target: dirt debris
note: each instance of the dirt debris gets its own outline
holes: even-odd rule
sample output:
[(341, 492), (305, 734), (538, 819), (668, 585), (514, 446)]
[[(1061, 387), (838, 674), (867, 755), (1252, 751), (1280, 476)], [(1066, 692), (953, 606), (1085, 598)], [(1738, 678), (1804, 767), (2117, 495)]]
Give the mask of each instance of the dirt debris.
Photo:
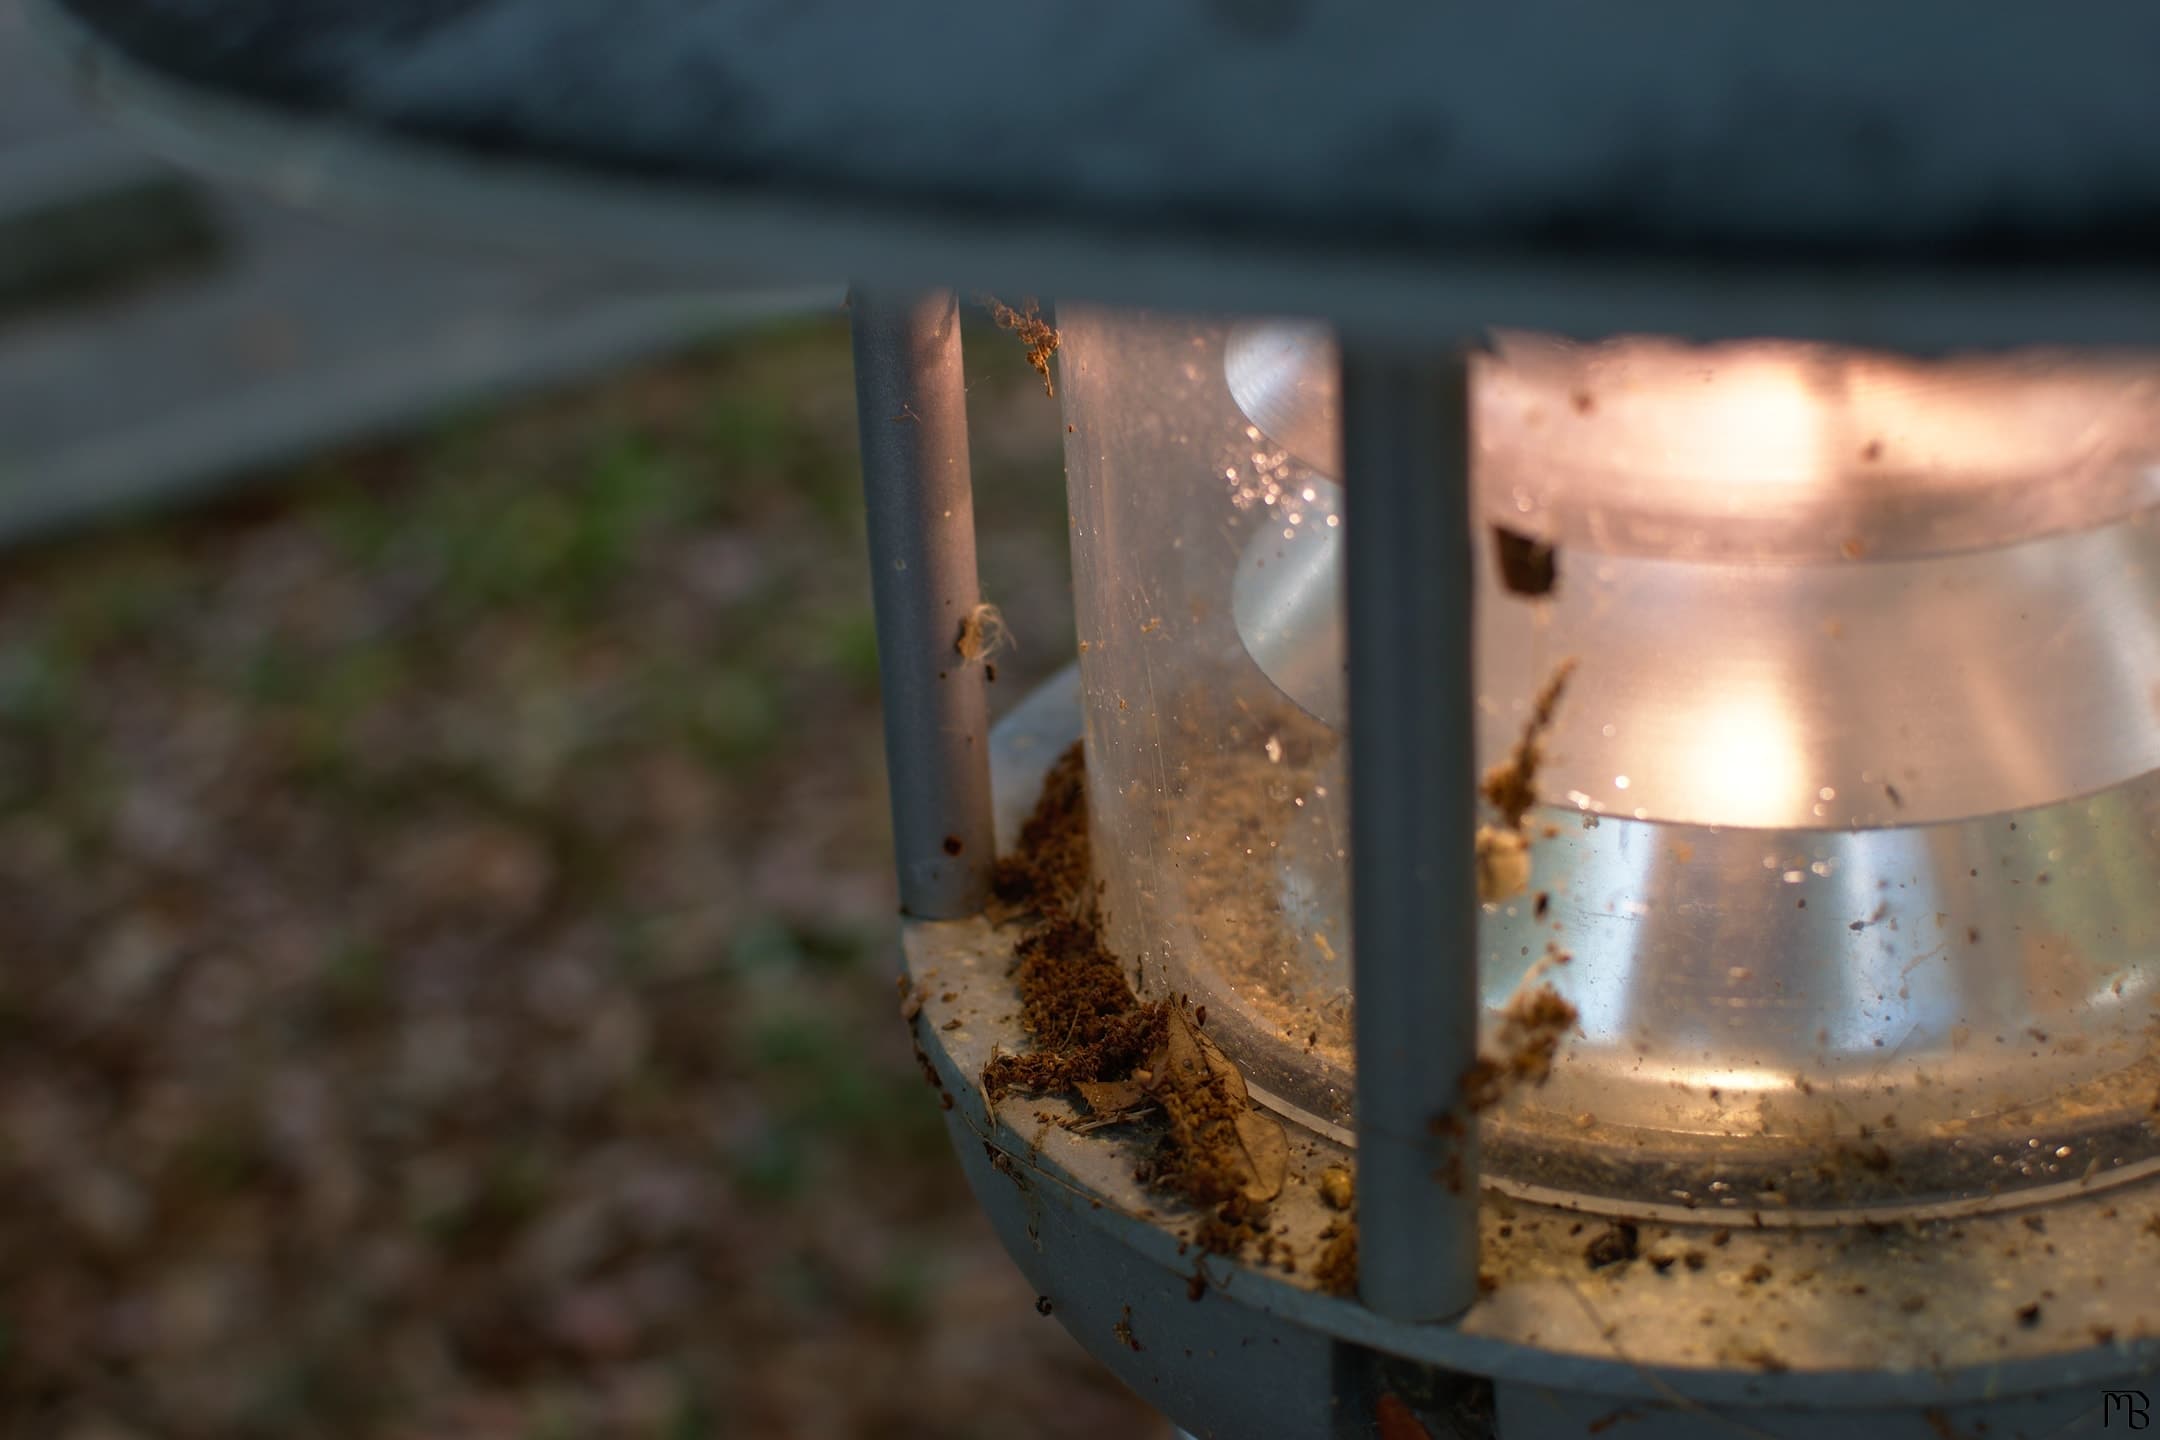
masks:
[(1330, 1224), (1321, 1234), (1326, 1245), (1314, 1268), (1314, 1278), (1324, 1292), (1339, 1296), (1355, 1296), (1358, 1284), (1358, 1228), (1354, 1216)]
[(1525, 824), (1526, 813), (1538, 803), (1537, 774), (1542, 763), (1544, 740), (1555, 720), (1558, 704), (1577, 662), (1570, 658), (1558, 665), (1534, 699), (1531, 712), (1508, 759), (1488, 770), (1481, 781), (1480, 792), (1499, 814), (1499, 824), (1480, 824), (1474, 837), (1479, 902), (1491, 905), (1527, 891), (1532, 871), (1532, 836)]
[(1322, 1201), (1332, 1209), (1340, 1211), (1349, 1211), (1353, 1207), (1355, 1195), (1354, 1175), (1346, 1166), (1329, 1166), (1322, 1172), (1318, 1186)]
[(1589, 1241), (1584, 1250), (1585, 1259), (1590, 1269), (1598, 1269), (1636, 1259), (1640, 1252), (1639, 1229), (1633, 1223), (1620, 1222), (1601, 1231)]
[(1026, 348), (1026, 357), (1030, 365), (1042, 379), (1046, 396), (1055, 396), (1054, 382), (1049, 362), (1061, 344), (1061, 333), (1042, 316), (1038, 301), (1024, 296), (1018, 309), (986, 294), (976, 297), (999, 327), (1014, 334)]
[(1560, 1044), (1580, 1018), (1578, 1010), (1549, 984), (1520, 987), (1505, 1009), (1494, 1049), (1480, 1055), (1464, 1074), (1461, 1085), (1465, 1101), (1473, 1112), (1488, 1110), (1520, 1087), (1542, 1085), (1549, 1076)]
[(1085, 769), (1081, 745), (1077, 741), (1050, 766), (1035, 808), (1024, 824), (1017, 850), (996, 860), (994, 888), (1001, 911), (991, 918), (1003, 921), (1031, 912), (1047, 916), (1092, 910), (1091, 863), (1088, 847)]
[(1096, 927), (1087, 835), (1084, 756), (1077, 743), (1051, 767), (1017, 853), (999, 861), (998, 896), (1014, 915), (1034, 915), (1014, 945), (1022, 1025), (1036, 1043), (1028, 1053), (994, 1055), (981, 1077), (992, 1100), (1012, 1091), (1077, 1093), (1092, 1115), (1077, 1128), (1093, 1129), (1160, 1111), (1162, 1130), (1155, 1152), (1140, 1168), (1139, 1178), (1207, 1210), (1193, 1238), (1207, 1252), (1233, 1255), (1267, 1240), (1267, 1211), (1288, 1177), (1288, 1142), (1279, 1122), (1253, 1105), (1240, 1071), (1204, 1033), (1182, 1001), (1141, 1002), (1131, 989), (1122, 964), (1106, 948)]
[(1531, 598), (1549, 595), (1556, 589), (1558, 581), (1558, 552), (1551, 543), (1505, 526), (1493, 525), (1491, 530), (1499, 572), (1504, 586), (1510, 593)]
[(1140, 1005), (1119, 966), (1105, 951), (1093, 924), (1060, 912), (1031, 925), (1016, 943), (1017, 979), (1023, 1002), (1020, 1022), (1037, 1046), (1024, 1054), (997, 1054), (984, 1069), (983, 1080), (993, 1101), (1014, 1089), (1041, 1094), (1068, 1090), (1082, 1083), (1123, 1080), (1160, 1046), (1165, 1014), (1159, 1005)]
[[(1477, 878), (1480, 902), (1495, 903), (1526, 891), (1531, 877), (1531, 838), (1524, 819), (1538, 801), (1536, 779), (1543, 757), (1543, 745), (1576, 662), (1573, 658), (1560, 662), (1534, 698), (1530, 714), (1507, 760), (1489, 770), (1481, 782), (1481, 794), (1499, 813), (1501, 825), (1480, 825), (1476, 834)], [(1546, 968), (1569, 961), (1568, 954), (1549, 944), (1546, 953), (1524, 976), (1503, 1011), (1495, 1047), (1482, 1052), (1461, 1078), (1462, 1093), (1472, 1113), (1488, 1109), (1521, 1084), (1540, 1085), (1549, 1077), (1558, 1046), (1579, 1018), (1575, 1007), (1539, 978)], [(1541, 891), (1535, 904), (1540, 918), (1549, 911), (1550, 896)]]
[(1535, 697), (1530, 715), (1508, 759), (1488, 770), (1481, 783), (1481, 794), (1499, 813), (1506, 828), (1520, 830), (1526, 813), (1539, 802), (1535, 779), (1543, 759), (1543, 744), (1556, 718), (1558, 705), (1578, 662), (1574, 658), (1561, 661)]
[(965, 663), (985, 662), (987, 657), (1012, 645), (1011, 635), (997, 606), (987, 603), (979, 603), (968, 611), (959, 624), (953, 648)]
[(1736, 1358), (1766, 1373), (1784, 1373), (1791, 1368), (1789, 1363), (1777, 1352), (1767, 1345), (1759, 1344), (1736, 1351)]
[(1481, 903), (1494, 904), (1522, 893), (1527, 889), (1532, 870), (1529, 839), (1519, 830), (1480, 824), (1475, 835), (1475, 850), (1478, 896)]
[[(1261, 1219), (1261, 1208), (1281, 1193), (1288, 1167), (1288, 1141), (1278, 1121), (1253, 1107), (1240, 1072), (1193, 1023), (1181, 1004), (1164, 1007), (1164, 1044), (1147, 1060), (1145, 1087), (1165, 1112), (1167, 1133), (1150, 1170), (1152, 1180), (1200, 1204), (1221, 1207), (1201, 1233), (1205, 1248), (1234, 1252), (1233, 1231)], [(1232, 1231), (1212, 1231), (1209, 1227), (1219, 1220)]]

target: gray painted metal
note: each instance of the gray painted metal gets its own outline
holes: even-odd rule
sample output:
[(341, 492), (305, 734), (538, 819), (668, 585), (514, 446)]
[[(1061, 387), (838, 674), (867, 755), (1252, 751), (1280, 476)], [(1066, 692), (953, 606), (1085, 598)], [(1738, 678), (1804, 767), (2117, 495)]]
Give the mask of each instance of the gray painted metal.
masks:
[(1462, 1099), (1461, 1078), (1477, 1057), (1479, 1015), (1474, 833), (1476, 823), (1469, 490), (1468, 366), (1460, 354), (1406, 355), (1352, 345), (1341, 361), (1349, 656), (1353, 921), (1362, 1297), (1375, 1312), (1399, 1320), (1432, 1320), (1461, 1313), (1477, 1295), (1478, 1130)]
[(2038, 14), (2013, 0), (1834, 0), (1732, 7), (1721, 0), (1644, 0), (1589, 11), (1573, 0), (1521, 0), (1505, 6), (1327, 5), (1314, 0), (1138, 0), (1079, 8), (958, 0), (930, 7), (649, 0), (625, 11), (574, 0), (375, 0), (366, 6), (274, 0), (61, 0), (69, 12), (142, 64), (302, 114), (528, 161), (986, 212), (1015, 207), (1187, 233), (1267, 224), (1339, 243), (1584, 252), (1627, 246), (1673, 253), (1948, 254), (2043, 245), (2056, 254), (2139, 246), (2160, 234), (2160, 139), (2150, 89), (2160, 14), (2138, 0), (2074, 0)]
[(2127, 1393), (2110, 1419), (2106, 1388), (2076, 1385), (2042, 1393), (1950, 1405), (1873, 1408), (1826, 1414), (1823, 1408), (1790, 1405), (1749, 1410), (1743, 1417), (1702, 1407), (1652, 1401), (1616, 1401), (1614, 1397), (1524, 1384), (1497, 1387), (1498, 1440), (1582, 1440), (1589, 1435), (1621, 1440), (1817, 1440), (1832, 1433), (1840, 1440), (2047, 1440), (2072, 1440), (2108, 1431), (2121, 1434), (2134, 1411)]
[(1011, 1323), (1061, 1324), (1135, 1392), (1198, 1440), (1255, 1440), (1255, 1436), (1327, 1440), (1370, 1437), (1370, 1427), (1336, 1429), (1332, 1413), (1332, 1339), (1226, 1292), (1191, 1300), (1186, 1289), (1197, 1263), (1170, 1264), (1128, 1245), (1117, 1231), (1089, 1223), (1087, 1195), (1068, 1192), (1028, 1166), (1017, 1137), (989, 1138), (954, 1111), (946, 1120), (963, 1168), (1000, 1241), (1039, 1294), (1037, 1309), (1044, 1319), (1016, 1312)]
[(959, 313), (952, 291), (896, 295), (858, 289), (852, 295), (854, 359), (896, 860), (903, 913), (920, 918), (955, 918), (979, 913), (988, 897), (994, 855), (988, 758), (987, 667), (980, 654), (962, 654), (963, 626), (981, 623)]
[[(911, 287), (966, 281), (989, 288), (1196, 311), (1325, 315), (1355, 334), (1411, 339), (1472, 334), (1489, 324), (1588, 336), (1647, 331), (1706, 338), (1772, 334), (1916, 350), (2049, 343), (2115, 344), (2160, 342), (2160, 277), (2147, 254), (2108, 260), (2070, 254), (1949, 264), (1922, 258), (1837, 261), (1760, 254), (1710, 259), (1588, 249), (1474, 246), (1436, 239), (1409, 244), (1400, 233), (1335, 235), (1272, 222), (1273, 208), (1250, 210), (1238, 226), (1179, 230), (1010, 202), (966, 209), (884, 191), (802, 188), (708, 178), (696, 186), (436, 144), (223, 95), (136, 62), (57, 0), (26, 0), (33, 19), (71, 63), (79, 82), (165, 155), (191, 167), (264, 186), (291, 200), (428, 219), (546, 247), (708, 274), (716, 268), (805, 280), (853, 273), (860, 281)], [(1000, 50), (994, 68), (1002, 119), (992, 135), (1052, 139), (1014, 62), (1025, 50)], [(1044, 173), (1041, 155), (1000, 165), (972, 132), (956, 150), (978, 174)], [(835, 108), (858, 141), (883, 140), (852, 105)], [(1303, 112), (1269, 98), (1234, 113)], [(1816, 8), (1790, 8), (1779, 25), (1811, 24)], [(1355, 152), (1329, 162), (1345, 172), (1369, 168)], [(1672, 52), (1691, 65), (1710, 56), (1690, 44)], [(1135, 145), (1082, 165), (1082, 173), (1143, 147)], [(940, 58), (940, 82), (971, 71)], [(1960, 9), (1940, 29), (1955, 35), (1971, 16)], [(940, 27), (960, 10), (905, 20)], [(1902, 8), (1894, 26), (1930, 29)], [(1586, 46), (1578, 70), (1609, 59)], [(1891, 23), (1872, 10), (1864, 18), (1871, 34)], [(999, 4), (1003, 25), (1029, 9)], [(934, 90), (905, 73), (911, 96)], [(2145, 12), (2119, 0), (2112, 13)]]

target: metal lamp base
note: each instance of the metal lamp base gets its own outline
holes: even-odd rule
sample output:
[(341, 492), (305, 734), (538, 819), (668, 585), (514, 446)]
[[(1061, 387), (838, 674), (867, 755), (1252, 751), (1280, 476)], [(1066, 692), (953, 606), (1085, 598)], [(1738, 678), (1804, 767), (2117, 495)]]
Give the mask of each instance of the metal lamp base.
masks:
[[(1294, 1274), (1204, 1255), (1189, 1240), (1198, 1216), (1132, 1179), (1150, 1139), (1112, 1129), (1081, 1135), (1062, 1124), (1076, 1113), (1061, 1099), (1014, 1096), (990, 1107), (976, 1079), (993, 1051), (1025, 1048), (1008, 970), (1012, 936), (981, 920), (911, 923), (904, 934), (908, 972), (924, 1003), (913, 1025), (927, 1070), (950, 1101), (946, 1122), (983, 1209), (1053, 1317), (1129, 1385), (1196, 1437), (1404, 1435), (1405, 1416), (1433, 1437), (1687, 1437), (1840, 1435), (1885, 1440), (2069, 1435), (2131, 1425), (2160, 1363), (2160, 1244), (2147, 1229), (2160, 1189), (2146, 1182), (2075, 1194), (2017, 1212), (1835, 1228), (1759, 1228), (1755, 1212), (1720, 1212), (1639, 1227), (1634, 1258), (1591, 1264), (1610, 1220), (1487, 1192), (1481, 1208), (1481, 1252), (1489, 1293), (1450, 1324), (1399, 1324), (1316, 1287), (1303, 1262)], [(1001, 835), (1010, 841), (1048, 766), (1078, 732), (1077, 684), (1068, 674), (1038, 691), (996, 731), (992, 755)], [(1355, 1162), (1334, 1140), (1292, 1125), (1293, 1177), (1273, 1211), (1280, 1242), (1294, 1259), (1315, 1255), (1332, 1220), (1315, 1184), (1325, 1166)]]

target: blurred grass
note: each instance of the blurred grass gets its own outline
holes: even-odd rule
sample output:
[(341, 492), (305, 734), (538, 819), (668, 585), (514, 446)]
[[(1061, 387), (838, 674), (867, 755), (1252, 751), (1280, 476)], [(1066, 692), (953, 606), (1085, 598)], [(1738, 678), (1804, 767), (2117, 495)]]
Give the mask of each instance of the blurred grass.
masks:
[[(997, 1436), (1138, 1433), (1142, 1412), (1032, 1307), (963, 1189), (893, 1009), (882, 767), (845, 328), (822, 321), (314, 463), (241, 504), (15, 556), (0, 587), (0, 1178), (0, 1433), (57, 1437)], [(1056, 413), (1005, 336), (970, 336), (985, 589), (1024, 640), (998, 687), (1008, 703), (1071, 651)]]

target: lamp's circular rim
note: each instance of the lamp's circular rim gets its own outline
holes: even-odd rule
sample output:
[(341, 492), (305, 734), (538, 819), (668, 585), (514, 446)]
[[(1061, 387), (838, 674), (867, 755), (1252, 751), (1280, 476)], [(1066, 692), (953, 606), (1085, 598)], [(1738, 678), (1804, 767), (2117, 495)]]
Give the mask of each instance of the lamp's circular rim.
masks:
[(292, 200), (452, 226), (517, 243), (677, 271), (794, 280), (846, 275), (873, 286), (953, 284), (1190, 311), (1325, 316), (1363, 340), (1451, 344), (1500, 325), (1588, 337), (1647, 331), (1706, 339), (1775, 335), (1924, 352), (2034, 344), (2160, 344), (2160, 253), (2078, 245), (1943, 260), (1915, 250), (1585, 249), (1578, 240), (1535, 248), (1488, 235), (1453, 242), (1380, 226), (1354, 230), (1211, 222), (973, 203), (937, 192), (836, 184), (812, 187), (773, 178), (666, 178), (605, 167), (576, 153), (494, 149), (229, 92), (142, 61), (84, 18), (118, 9), (169, 9), (162, 0), (25, 0), (31, 19), (61, 50), (82, 86), (164, 155), (187, 167), (266, 187)]
[[(1401, 1324), (1317, 1288), (1307, 1265), (1293, 1275), (1223, 1261), (1215, 1283), (1221, 1297), (1314, 1331), (1433, 1366), (1566, 1390), (1722, 1405), (1849, 1408), (1977, 1402), (2110, 1382), (2160, 1365), (2160, 1338), (2140, 1279), (2157, 1263), (2140, 1238), (2155, 1184), (2143, 1179), (2118, 1188), (2048, 1196), (2019, 1209), (1808, 1229), (1756, 1223), (1750, 1211), (1706, 1210), (1645, 1221), (1644, 1253), (1699, 1256), (1682, 1264), (1586, 1265), (1584, 1249), (1603, 1219), (1522, 1196), (1484, 1207), (1482, 1253), (1500, 1283), (1448, 1324)], [(1081, 1134), (1061, 1123), (1085, 1114), (1062, 1097), (1011, 1095), (992, 1106), (978, 1079), (991, 1054), (1024, 1047), (1008, 965), (1013, 935), (981, 920), (906, 923), (903, 957), (921, 1007), (912, 1020), (915, 1041), (962, 1133), (1006, 1155), (1020, 1178), (981, 1194), (986, 1206), (1036, 1207), (1047, 1192), (1143, 1258), (1177, 1273), (1194, 1269), (1186, 1238), (1197, 1215), (1134, 1180), (1135, 1161), (1149, 1142), (1108, 1129)], [(1047, 767), (1079, 732), (1078, 669), (1070, 668), (1028, 695), (993, 731), (992, 764), (1001, 842), (1013, 839)], [(1354, 1164), (1353, 1153), (1322, 1134), (1292, 1127), (1293, 1171), (1273, 1214), (1287, 1249), (1302, 1253), (1333, 1217), (1315, 1183), (1324, 1166)], [(1746, 1357), (1761, 1343), (1775, 1346), (1776, 1364)], [(2022, 1305), (2043, 1298), (2041, 1321), (2027, 1322)], [(1097, 1352), (1116, 1368), (1128, 1359), (1114, 1349)]]

